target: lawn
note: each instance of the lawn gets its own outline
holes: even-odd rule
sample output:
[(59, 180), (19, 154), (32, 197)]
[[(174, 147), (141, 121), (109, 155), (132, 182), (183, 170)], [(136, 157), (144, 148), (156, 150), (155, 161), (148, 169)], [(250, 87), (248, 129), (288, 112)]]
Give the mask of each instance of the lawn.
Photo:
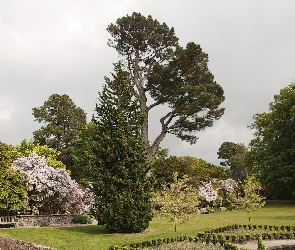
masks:
[[(110, 245), (120, 245), (173, 236), (178, 235), (196, 236), (197, 233), (205, 230), (233, 224), (281, 225), (295, 225), (295, 203), (286, 201), (267, 201), (265, 207), (258, 211), (248, 214), (241, 211), (229, 211), (220, 213), (208, 214), (201, 214), (192, 219), (186, 224), (179, 225), (175, 234), (173, 224), (164, 218), (154, 218), (148, 229), (141, 233), (133, 234), (110, 234), (104, 230), (101, 226), (96, 226), (92, 225), (88, 226), (67, 227), (59, 228), (27, 228), (5, 229), (0, 229), (0, 235), (12, 238), (26, 241), (41, 245), (57, 248), (59, 250), (108, 250)], [(251, 219), (250, 224), (248, 220), (250, 214)]]

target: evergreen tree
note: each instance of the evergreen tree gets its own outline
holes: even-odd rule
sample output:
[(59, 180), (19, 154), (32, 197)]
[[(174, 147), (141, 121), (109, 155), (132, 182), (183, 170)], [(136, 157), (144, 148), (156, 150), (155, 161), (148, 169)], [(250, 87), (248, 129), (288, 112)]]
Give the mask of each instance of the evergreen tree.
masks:
[[(208, 55), (202, 50), (201, 46), (190, 41), (185, 48), (178, 45), (178, 39), (175, 34), (174, 28), (170, 28), (164, 23), (160, 23), (151, 16), (146, 17), (135, 11), (132, 15), (128, 15), (118, 19), (115, 23), (110, 24), (107, 29), (111, 36), (107, 44), (116, 50), (125, 63), (139, 98), (142, 112), (144, 113), (144, 120), (142, 124), (142, 134), (146, 143), (151, 145), (148, 150), (151, 161), (160, 144), (167, 134), (173, 134), (182, 140), (192, 144), (196, 143), (198, 138), (195, 133), (213, 125), (213, 121), (218, 119), (224, 114), (224, 108), (220, 108), (220, 104), (224, 101), (224, 92), (221, 86), (215, 82), (213, 74), (209, 71), (208, 64)], [(155, 109), (161, 105), (170, 107), (161, 116), (160, 122), (161, 130), (157, 137), (152, 141), (150, 141), (148, 124), (150, 111)]]
[(92, 183), (96, 199), (93, 213), (98, 221), (98, 224), (105, 225), (107, 230), (114, 232), (139, 232), (147, 228), (152, 217), (151, 208), (151, 203), (150, 180), (147, 174), (150, 168), (148, 160), (146, 145), (141, 134), (141, 127), (144, 117), (140, 109), (138, 97), (130, 81), (130, 77), (128, 72), (122, 70), (122, 65), (119, 63), (115, 65), (115, 72), (112, 80), (105, 78), (106, 84), (99, 96), (100, 103), (96, 107), (97, 116), (92, 118), (97, 129), (93, 133), (92, 137), (99, 141), (94, 148), (92, 147), (93, 152), (87, 152), (96, 156), (95, 161), (87, 168), (88, 178)]
[(46, 145), (49, 147), (61, 152), (57, 159), (64, 164), (68, 170), (72, 171), (72, 177), (76, 179), (78, 178), (73, 165), (73, 159), (72, 155), (73, 151), (72, 143), (76, 138), (80, 131), (86, 124), (86, 113), (81, 108), (77, 107), (69, 96), (64, 94), (64, 95), (53, 94), (49, 98), (42, 106), (33, 109), (33, 115), (38, 122), (44, 124), (40, 129), (34, 132), (34, 141), (42, 145)]

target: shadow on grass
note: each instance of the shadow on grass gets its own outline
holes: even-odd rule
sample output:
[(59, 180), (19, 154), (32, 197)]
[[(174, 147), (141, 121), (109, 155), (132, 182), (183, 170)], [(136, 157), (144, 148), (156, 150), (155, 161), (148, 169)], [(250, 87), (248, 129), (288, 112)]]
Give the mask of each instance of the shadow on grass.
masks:
[(105, 229), (105, 228), (100, 225), (89, 225), (87, 226), (82, 226), (64, 227), (60, 227), (59, 230), (67, 232), (80, 233), (80, 234), (97, 235), (113, 236), (117, 235), (130, 237), (135, 236), (142, 236), (146, 234), (149, 230), (147, 229), (142, 232), (136, 233), (111, 233)]
[(281, 206), (285, 206), (283, 207), (287, 206), (294, 207), (295, 205), (295, 201), (289, 200), (266, 200), (265, 208), (266, 207), (278, 207), (280, 208)]
[(71, 232), (73, 232), (87, 234), (92, 234), (99, 235), (97, 234), (109, 235), (107, 234), (111, 235), (106, 229), (101, 226), (97, 225), (89, 225), (87, 226), (80, 226), (66, 227), (62, 227), (58, 228), (62, 231)]
[(293, 216), (283, 216), (285, 215), (277, 216), (273, 216), (272, 214), (272, 219), (277, 220), (288, 220), (292, 221), (292, 224), (295, 219), (295, 215)]

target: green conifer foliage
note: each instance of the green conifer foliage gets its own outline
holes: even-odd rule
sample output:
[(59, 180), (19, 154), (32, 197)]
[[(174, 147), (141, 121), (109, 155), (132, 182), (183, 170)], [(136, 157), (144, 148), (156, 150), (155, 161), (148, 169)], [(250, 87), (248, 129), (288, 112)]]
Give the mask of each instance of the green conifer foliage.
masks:
[(150, 168), (147, 155), (147, 150), (141, 134), (141, 126), (144, 118), (140, 108), (138, 98), (130, 81), (129, 73), (122, 70), (122, 65), (119, 63), (115, 65), (115, 73), (112, 74), (113, 80), (105, 78), (106, 84), (99, 96), (100, 103), (96, 106), (97, 117), (93, 117), (93, 121), (98, 128), (93, 133), (93, 138), (99, 141), (92, 149), (96, 159), (95, 163), (90, 165), (87, 171), (93, 186), (93, 190), (96, 196), (95, 208), (93, 210), (94, 215), (98, 221), (98, 224), (105, 225), (106, 229), (112, 232), (139, 232), (147, 228), (152, 217), (151, 208), (151, 204), (150, 179), (147, 174)]

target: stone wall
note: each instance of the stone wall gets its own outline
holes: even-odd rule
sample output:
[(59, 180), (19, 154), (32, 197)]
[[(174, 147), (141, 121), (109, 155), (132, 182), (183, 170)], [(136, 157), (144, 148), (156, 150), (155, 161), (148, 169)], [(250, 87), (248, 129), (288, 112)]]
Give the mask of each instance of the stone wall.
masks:
[(63, 215), (57, 214), (59, 215), (22, 215), (18, 216), (17, 227), (33, 227), (52, 226), (63, 226), (70, 225), (72, 218), (76, 215)]

